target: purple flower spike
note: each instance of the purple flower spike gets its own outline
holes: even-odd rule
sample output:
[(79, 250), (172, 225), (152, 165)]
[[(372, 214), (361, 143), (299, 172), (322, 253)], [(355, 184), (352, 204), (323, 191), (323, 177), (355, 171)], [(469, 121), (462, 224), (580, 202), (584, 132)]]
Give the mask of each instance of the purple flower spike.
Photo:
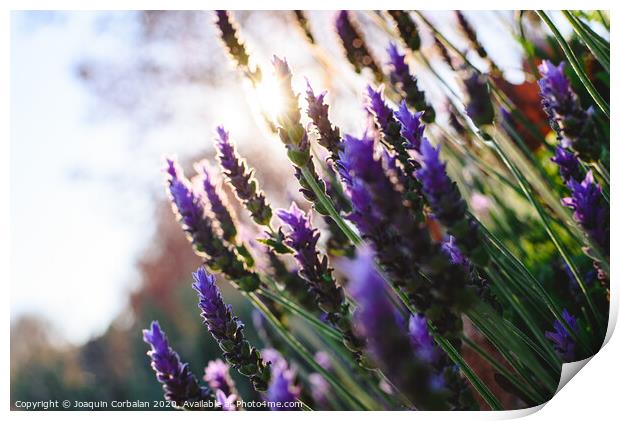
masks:
[(405, 63), (405, 56), (400, 54), (395, 44), (391, 42), (388, 47), (388, 54), (390, 58), (390, 81), (397, 92), (403, 97), (405, 102), (411, 107), (419, 111), (425, 111), (421, 118), (428, 123), (434, 122), (435, 117), (435, 112), (433, 107), (426, 102), (425, 96), (424, 92), (419, 89), (417, 79), (411, 74), (409, 66)]
[(307, 112), (308, 116), (312, 121), (318, 133), (318, 143), (330, 151), (333, 160), (337, 160), (341, 145), (340, 131), (338, 127), (332, 125), (329, 119), (328, 113), (329, 107), (324, 101), (325, 96), (327, 92), (323, 92), (316, 96), (309, 82), (307, 82), (306, 99), (308, 103), (308, 107)]
[(167, 338), (165, 334), (161, 329), (157, 321), (152, 321), (150, 330), (147, 329), (143, 330), (143, 340), (152, 347), (147, 353), (151, 360), (151, 365), (156, 374), (157, 379), (163, 386), (165, 399), (173, 403), (180, 408), (183, 408), (186, 403), (192, 403), (200, 401), (207, 401), (212, 400), (213, 394), (208, 388), (199, 386), (198, 382), (194, 375), (190, 372), (187, 364), (181, 362), (177, 353), (169, 346)]
[(190, 233), (198, 230), (204, 214), (204, 209), (201, 204), (199, 199), (194, 194), (188, 181), (185, 177), (182, 169), (174, 159), (168, 157), (167, 161), (168, 185), (168, 191), (176, 212), (183, 225), (183, 230)]
[(421, 118), (424, 113), (423, 111), (417, 112), (414, 114), (410, 112), (405, 101), (402, 101), (398, 110), (393, 114), (400, 123), (401, 127), (400, 135), (409, 142), (410, 148), (418, 152), (420, 151), (420, 147), (424, 134), (425, 126), (421, 123)]
[(316, 296), (318, 307), (326, 313), (325, 319), (343, 333), (345, 344), (353, 352), (356, 357), (360, 357), (358, 350), (363, 344), (355, 336), (347, 318), (349, 311), (342, 288), (336, 284), (332, 276), (333, 269), (329, 265), (327, 256), (319, 254), (316, 246), (319, 238), (318, 230), (312, 227), (309, 216), (306, 216), (293, 202), (289, 211), (279, 210), (276, 215), (291, 229), (286, 234), (285, 243), (295, 251), (295, 256), (299, 269), (299, 274), (307, 283), (309, 291)]
[(214, 361), (210, 361), (205, 369), (204, 379), (214, 391), (221, 390), (227, 396), (237, 393), (235, 384), (229, 373), (229, 365), (218, 359)]
[(240, 374), (250, 378), (255, 389), (259, 391), (266, 390), (270, 375), (270, 371), (257, 350), (251, 346), (244, 337), (243, 332), (244, 325), (238, 318), (233, 316), (231, 306), (225, 304), (219, 289), (214, 276), (206, 272), (201, 266), (193, 275), (194, 281), (192, 287), (197, 291), (199, 299), (198, 307), (201, 311), (201, 316), (210, 333), (216, 340), (224, 353), (223, 355), (228, 363), (237, 368)]
[(422, 138), (420, 149), (423, 167), (415, 173), (421, 183), (424, 194), (435, 216), (447, 229), (449, 233), (455, 237), (457, 243), (461, 249), (474, 263), (484, 266), (488, 260), (488, 256), (480, 238), (477, 224), (466, 214), (467, 206), (461, 195), (455, 182), (450, 179), (446, 171), (446, 165), (439, 159), (440, 147), (434, 148), (427, 138)]
[(610, 219), (609, 208), (604, 202), (601, 188), (594, 180), (593, 173), (589, 171), (582, 182), (580, 183), (571, 178), (567, 185), (572, 193), (571, 197), (562, 199), (562, 204), (567, 207), (573, 210), (573, 218), (578, 222), (588, 235), (602, 250), (608, 257), (610, 250)]
[(387, 49), (390, 60), (389, 64), (392, 66), (394, 72), (400, 74), (404, 74), (409, 72), (409, 67), (406, 63), (404, 54), (400, 54), (397, 47), (395, 43), (390, 42)]
[(538, 82), (542, 99), (542, 105), (544, 110), (549, 117), (551, 125), (561, 140), (563, 147), (571, 147), (578, 155), (582, 159), (589, 162), (597, 160), (600, 156), (602, 143), (593, 121), (593, 109), (584, 110), (581, 105), (579, 99), (571, 87), (568, 79), (564, 73), (565, 62), (561, 62), (557, 67), (545, 59), (539, 67), (541, 78)]
[(252, 218), (257, 224), (265, 226), (269, 225), (272, 215), (272, 210), (253, 175), (253, 170), (248, 169), (246, 162), (239, 156), (234, 146), (230, 141), (229, 134), (222, 125), (217, 128), (218, 137), (216, 145), (219, 151), (218, 157), (223, 171), (229, 182), (234, 188), (237, 196), (251, 214)]
[(442, 242), (442, 251), (448, 256), (449, 256), (452, 264), (468, 267), (470, 264), (468, 260), (462, 253), (456, 244), (456, 239), (452, 236), (448, 236), (448, 239)]
[(493, 123), (494, 117), (494, 111), (488, 86), (486, 76), (473, 71), (464, 72), (462, 79), (463, 88), (465, 95), (466, 113), (477, 126), (481, 126)]
[(556, 147), (555, 154), (551, 159), (559, 168), (560, 174), (565, 184), (569, 182), (572, 179), (580, 183), (584, 178), (583, 170), (577, 157), (567, 149), (559, 145)]
[[(554, 331), (549, 331), (544, 334), (546, 338), (553, 342), (554, 348), (564, 362), (571, 362), (575, 360), (575, 342), (565, 327), (556, 319), (553, 323)], [(562, 313), (562, 317), (567, 325), (575, 332), (577, 332), (578, 327), (576, 318), (570, 315), (568, 311), (565, 308)]]
[(232, 244), (236, 244), (237, 229), (232, 209), (228, 205), (222, 192), (220, 186), (216, 185), (213, 178), (213, 170), (205, 163), (198, 167), (202, 173), (202, 183), (206, 197), (210, 205), (211, 210), (219, 223), (223, 237), (226, 241)]

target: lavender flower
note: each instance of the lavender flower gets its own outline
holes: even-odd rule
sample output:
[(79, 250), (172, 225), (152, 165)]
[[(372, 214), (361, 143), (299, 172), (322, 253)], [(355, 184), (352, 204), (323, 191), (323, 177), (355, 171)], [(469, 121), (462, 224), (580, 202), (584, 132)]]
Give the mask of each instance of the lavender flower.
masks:
[(300, 388), (295, 385), (295, 371), (289, 365), (280, 352), (272, 348), (267, 348), (262, 350), (263, 359), (271, 365), (272, 377), (270, 384), (265, 397), (266, 401), (278, 404), (270, 406), (270, 410), (291, 410), (295, 408), (284, 405), (297, 401), (300, 395)]
[(227, 396), (237, 393), (235, 384), (229, 373), (229, 365), (218, 359), (209, 362), (205, 370), (204, 380), (208, 383), (211, 389), (216, 390), (220, 390)]
[(581, 226), (587, 234), (602, 250), (608, 257), (610, 250), (610, 219), (609, 208), (604, 201), (601, 188), (594, 180), (593, 174), (589, 170), (581, 184), (572, 178), (567, 185), (572, 193), (571, 197), (562, 199), (562, 204), (567, 207), (573, 210), (573, 217)]
[(213, 399), (213, 393), (206, 387), (200, 386), (195, 376), (191, 373), (187, 364), (181, 362), (177, 353), (169, 346), (167, 338), (165, 334), (161, 329), (157, 321), (152, 321), (150, 330), (143, 330), (143, 340), (152, 347), (147, 353), (151, 360), (151, 365), (156, 374), (157, 380), (163, 385), (164, 395), (165, 399), (174, 403), (177, 407), (181, 408), (185, 407), (186, 403), (193, 403), (201, 401), (209, 401)]
[(361, 73), (364, 68), (369, 68), (373, 74), (377, 83), (383, 79), (383, 75), (377, 62), (370, 52), (359, 30), (351, 20), (348, 12), (343, 10), (338, 13), (336, 19), (336, 31), (340, 38), (342, 46), (346, 54), (347, 59), (353, 66), (357, 73)]
[(298, 167), (304, 167), (311, 160), (309, 142), (307, 134), (301, 123), (301, 116), (298, 104), (298, 96), (293, 92), (291, 83), (292, 75), (290, 69), (286, 60), (274, 56), (272, 61), (275, 71), (276, 78), (279, 84), (284, 100), (283, 112), (279, 114), (277, 118), (278, 126), (278, 133), (281, 140), (287, 148), (287, 154), (290, 160)]
[(339, 128), (331, 124), (328, 114), (329, 106), (323, 102), (327, 92), (323, 92), (316, 96), (309, 82), (307, 83), (306, 98), (308, 105), (307, 114), (312, 121), (318, 133), (318, 140), (319, 144), (327, 149), (331, 154), (333, 160), (337, 160), (341, 142), (340, 132)]
[[(544, 334), (546, 338), (553, 342), (554, 349), (564, 362), (572, 362), (575, 358), (575, 344), (574, 340), (570, 335), (566, 328), (557, 319), (553, 323), (554, 331), (548, 331)], [(570, 315), (568, 311), (565, 308), (562, 313), (562, 317), (565, 323), (575, 332), (578, 330), (577, 319)]]
[(202, 257), (212, 270), (220, 270), (243, 289), (247, 291), (251, 291), (257, 288), (259, 283), (257, 275), (249, 271), (239, 257), (236, 251), (224, 244), (215, 229), (213, 222), (206, 213), (203, 200), (193, 191), (189, 182), (185, 177), (182, 170), (174, 160), (168, 159), (168, 166), (167, 170), (168, 178), (168, 191), (177, 217), (197, 253)]
[(206, 197), (210, 205), (210, 208), (218, 222), (222, 230), (223, 237), (229, 244), (235, 244), (236, 240), (237, 230), (235, 221), (233, 211), (228, 205), (221, 190), (220, 186), (216, 186), (213, 180), (212, 169), (209, 168), (206, 163), (199, 166), (203, 176), (202, 183)]
[(419, 89), (417, 79), (411, 73), (409, 67), (405, 62), (405, 56), (400, 54), (397, 47), (394, 43), (390, 43), (388, 49), (388, 54), (390, 58), (390, 79), (392, 84), (405, 100), (407, 104), (416, 110), (420, 111), (424, 111), (422, 118), (425, 122), (430, 123), (434, 121), (435, 117), (435, 112), (432, 106), (427, 104), (424, 92)]
[(387, 12), (395, 22), (400, 37), (411, 51), (417, 51), (420, 47), (421, 42), (417, 28), (415, 23), (407, 11), (397, 10), (388, 10)]
[(329, 215), (328, 211), (320, 201), (307, 178), (311, 177), (320, 190), (325, 194), (325, 184), (318, 175), (313, 164), (307, 132), (301, 124), (301, 117), (298, 104), (298, 96), (292, 90), (291, 81), (292, 75), (286, 61), (274, 56), (273, 61), (276, 76), (285, 100), (284, 110), (278, 117), (278, 133), (287, 150), (287, 154), (295, 168), (295, 176), (298, 180), (301, 187), (300, 191), (309, 202), (313, 203), (314, 209), (322, 215)]
[(294, 384), (295, 374), (293, 370), (287, 369), (285, 370), (277, 371), (274, 375), (266, 394), (266, 400), (277, 405), (270, 406), (270, 410), (294, 410), (295, 408), (291, 404), (298, 401), (301, 391), (299, 387)]
[(277, 215), (291, 229), (286, 235), (285, 243), (295, 251), (295, 258), (298, 263), (300, 276), (305, 279), (311, 293), (316, 296), (318, 307), (326, 313), (326, 319), (343, 333), (345, 345), (358, 357), (360, 348), (363, 344), (353, 333), (347, 318), (349, 312), (348, 305), (345, 301), (344, 292), (341, 287), (336, 284), (332, 276), (333, 269), (329, 265), (327, 257), (320, 255), (317, 249), (317, 242), (319, 238), (319, 232), (311, 226), (310, 217), (305, 215), (293, 201), (290, 210), (278, 210)]
[(232, 307), (225, 304), (218, 288), (215, 283), (215, 277), (207, 272), (201, 266), (193, 275), (195, 281), (192, 286), (198, 292), (200, 310), (203, 321), (212, 335), (217, 341), (224, 354), (223, 355), (227, 362), (236, 368), (243, 375), (249, 378), (256, 390), (261, 391), (266, 389), (270, 376), (270, 371), (257, 350), (251, 346), (244, 337), (243, 332), (244, 325), (240, 320), (232, 315)]
[(555, 151), (555, 155), (551, 159), (559, 168), (560, 174), (565, 184), (566, 184), (572, 179), (580, 183), (584, 178), (583, 170), (577, 157), (567, 149), (558, 144)]
[(222, 169), (230, 184), (234, 187), (236, 194), (239, 199), (250, 213), (254, 221), (259, 225), (268, 226), (271, 220), (272, 215), (272, 211), (263, 193), (259, 188), (258, 184), (253, 175), (253, 170), (249, 170), (245, 161), (239, 156), (229, 138), (229, 134), (222, 125), (217, 128), (218, 137), (217, 144), (219, 152), (218, 156)]
[[(377, 251), (379, 260), (397, 287), (402, 288), (419, 311), (432, 313), (434, 323), (441, 333), (458, 339), (462, 327), (459, 308), (467, 302), (467, 293), (464, 288), (467, 283), (466, 275), (462, 268), (450, 264), (448, 258), (441, 253), (439, 246), (431, 241), (429, 232), (422, 220), (417, 219), (409, 204), (403, 201), (403, 195), (384, 170), (381, 159), (375, 159), (373, 140), (367, 138), (357, 139), (350, 136), (345, 136), (343, 153), (341, 155), (341, 174), (354, 209), (348, 217), (357, 226), (363, 237), (369, 240)], [(422, 275), (422, 273), (434, 280), (431, 285)]]
[(255, 84), (261, 81), (261, 73), (260, 68), (256, 67), (252, 68), (249, 63), (249, 57), (244, 44), (240, 39), (237, 29), (228, 11), (222, 10), (215, 11), (216, 23), (220, 31), (222, 40), (226, 47), (230, 56), (236, 63), (238, 68)]
[(467, 114), (477, 126), (492, 124), (494, 119), (494, 112), (490, 94), (487, 84), (487, 77), (479, 73), (471, 71), (463, 71), (462, 82), (465, 96), (466, 112)]
[(544, 60), (539, 67), (541, 78), (538, 82), (540, 88), (543, 109), (549, 117), (551, 125), (561, 140), (563, 147), (571, 147), (580, 158), (588, 162), (595, 161), (601, 156), (601, 141), (593, 120), (593, 109), (584, 110), (581, 106), (579, 99), (571, 87), (568, 79), (564, 73), (565, 62), (561, 62), (558, 66), (554, 66), (550, 61)]
[(415, 314), (410, 316), (408, 328), (410, 338), (418, 358), (430, 364), (436, 363), (440, 356), (440, 354), (428, 329), (426, 318), (420, 314)]
[(336, 285), (331, 274), (333, 269), (328, 266), (327, 256), (320, 257), (316, 246), (319, 238), (319, 232), (311, 226), (310, 217), (305, 215), (294, 202), (288, 211), (282, 209), (277, 211), (278, 217), (291, 229), (286, 235), (285, 243), (295, 251), (295, 258), (298, 262), (300, 275), (306, 280), (311, 291), (317, 295), (319, 307), (328, 314), (336, 314), (343, 310), (344, 300), (344, 294), (341, 288)]
[(367, 340), (367, 347), (370, 354), (386, 376), (404, 393), (419, 410), (429, 410), (446, 409), (444, 393), (433, 388), (431, 384), (432, 375), (429, 364), (417, 357), (401, 317), (393, 306), (385, 287), (383, 281), (375, 269), (371, 252), (367, 249), (359, 251), (357, 259), (349, 264), (348, 272), (351, 279), (350, 292), (358, 304), (358, 308), (355, 317), (361, 333)]
[(420, 151), (422, 156), (423, 168), (417, 171), (416, 175), (421, 182), (423, 191), (428, 203), (432, 210), (435, 217), (447, 228), (449, 233), (456, 238), (457, 243), (474, 263), (483, 266), (488, 262), (488, 256), (479, 235), (477, 223), (466, 214), (467, 206), (461, 195), (455, 182), (450, 179), (446, 171), (446, 166), (439, 158), (440, 147), (434, 148), (427, 138), (423, 138), (421, 144)]

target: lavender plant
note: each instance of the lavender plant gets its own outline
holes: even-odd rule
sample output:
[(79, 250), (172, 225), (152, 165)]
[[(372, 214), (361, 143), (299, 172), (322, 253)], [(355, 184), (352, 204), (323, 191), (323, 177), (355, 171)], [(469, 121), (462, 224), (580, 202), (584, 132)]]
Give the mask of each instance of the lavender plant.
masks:
[[(178, 403), (216, 401), (221, 409), (231, 410), (252, 399), (262, 399), (272, 409), (384, 410), (389, 409), (511, 409), (537, 405), (550, 399), (557, 388), (562, 363), (591, 356), (602, 342), (608, 313), (610, 239), (608, 106), (603, 86), (609, 86), (608, 36), (589, 30), (587, 15), (562, 14), (575, 30), (569, 43), (544, 11), (537, 13), (554, 38), (521, 32), (520, 46), (543, 41), (539, 49), (523, 51), (524, 62), (543, 61), (539, 68), (524, 66), (525, 79), (539, 78), (540, 102), (534, 84), (513, 85), (504, 79), (503, 70), (492, 61), (474, 25), (459, 11), (455, 18), (462, 39), (479, 57), (475, 64), (421, 11), (356, 12), (338, 11), (332, 29), (356, 75), (335, 71), (328, 53), (319, 60), (331, 82), (329, 94), (307, 85), (304, 105), (293, 87), (294, 67), (285, 59), (274, 56), (272, 62), (283, 105), (275, 118), (272, 136), (282, 146), (309, 211), (303, 212), (295, 205), (273, 212), (268, 188), (260, 189), (254, 174), (220, 125), (215, 145), (222, 175), (252, 219), (258, 248), (240, 238), (240, 223), (223, 194), (212, 166), (198, 164), (199, 182), (191, 183), (174, 160), (167, 161), (167, 188), (176, 217), (205, 264), (235, 286), (259, 316), (254, 329), (266, 348), (262, 353), (250, 345), (241, 322), (225, 302), (213, 276), (201, 267), (193, 276), (203, 322), (223, 352), (207, 365), (203, 387), (171, 348), (156, 322), (143, 336), (152, 348), (149, 355), (167, 399)], [(256, 84), (261, 82), (260, 70), (249, 65), (261, 58), (249, 55), (228, 12), (216, 11), (216, 25), (232, 60)], [(302, 29), (314, 55), (326, 45), (310, 15), (297, 11), (286, 20)], [(343, 119), (341, 91), (367, 85), (351, 108), (365, 106), (369, 120)], [(244, 397), (229, 375), (228, 366), (235, 368), (258, 394)], [(389, 65), (383, 70), (371, 52), (388, 49)], [(425, 91), (421, 91), (416, 77), (424, 73)], [(543, 109), (549, 117), (548, 127), (538, 118)], [(600, 64), (601, 72), (587, 73), (593, 62)], [(323, 217), (313, 225), (312, 212)], [(254, 116), (259, 122), (266, 109)]]

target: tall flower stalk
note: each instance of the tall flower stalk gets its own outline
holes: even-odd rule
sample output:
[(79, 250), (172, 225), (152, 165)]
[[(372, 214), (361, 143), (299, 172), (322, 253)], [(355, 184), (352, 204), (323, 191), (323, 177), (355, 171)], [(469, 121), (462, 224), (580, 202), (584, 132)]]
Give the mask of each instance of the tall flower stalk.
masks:
[(152, 347), (147, 353), (151, 361), (151, 366), (155, 372), (158, 381), (162, 384), (165, 399), (174, 403), (177, 408), (182, 409), (187, 409), (196, 408), (201, 409), (200, 402), (205, 402), (212, 401), (214, 397), (213, 393), (208, 387), (199, 385), (197, 379), (190, 371), (187, 363), (182, 363), (177, 353), (170, 347), (165, 333), (160, 327), (158, 321), (153, 321), (149, 329), (143, 330), (143, 340)]
[(345, 299), (344, 292), (341, 286), (337, 285), (332, 275), (333, 270), (329, 265), (327, 256), (321, 256), (317, 248), (319, 237), (318, 231), (312, 227), (310, 217), (305, 215), (294, 202), (288, 211), (282, 209), (277, 212), (280, 219), (288, 226), (289, 230), (286, 235), (286, 244), (294, 250), (299, 269), (299, 274), (307, 283), (309, 291), (315, 296), (318, 307), (325, 313), (325, 319), (342, 333), (345, 345), (355, 354), (357, 360), (363, 363), (360, 350), (363, 343), (353, 332), (349, 319), (349, 306)]
[(199, 307), (203, 321), (211, 334), (218, 343), (227, 362), (236, 368), (239, 373), (249, 378), (257, 392), (266, 390), (270, 377), (270, 371), (268, 366), (261, 357), (259, 352), (248, 343), (243, 334), (244, 325), (237, 317), (233, 316), (231, 306), (225, 304), (213, 275), (207, 273), (201, 266), (193, 275), (194, 279), (193, 288), (197, 291), (199, 299)]
[(405, 56), (400, 54), (395, 43), (390, 43), (387, 51), (390, 59), (389, 63), (390, 67), (390, 80), (392, 84), (404, 99), (408, 105), (417, 111), (423, 111), (422, 118), (426, 123), (432, 123), (435, 119), (435, 113), (434, 109), (426, 100), (424, 92), (419, 89), (417, 78), (412, 75), (409, 67), (405, 61)]
[(545, 60), (539, 67), (541, 78), (538, 82), (542, 99), (543, 108), (549, 117), (551, 125), (561, 141), (563, 147), (571, 147), (580, 158), (588, 162), (597, 161), (600, 157), (602, 147), (599, 134), (594, 123), (594, 109), (583, 110), (578, 97), (573, 90), (568, 79), (564, 73), (565, 62), (561, 62), (558, 66), (554, 66), (550, 61)]

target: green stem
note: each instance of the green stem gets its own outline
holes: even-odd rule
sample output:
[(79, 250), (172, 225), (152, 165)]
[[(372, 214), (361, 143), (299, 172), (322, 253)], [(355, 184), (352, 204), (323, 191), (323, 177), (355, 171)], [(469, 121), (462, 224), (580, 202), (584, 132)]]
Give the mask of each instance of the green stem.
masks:
[(337, 211), (329, 198), (325, 194), (316, 181), (307, 167), (302, 167), (301, 169), (302, 175), (323, 207), (326, 209), (329, 215), (347, 237), (354, 245), (358, 245), (362, 243), (362, 239), (356, 234), (344, 220)]
[(338, 341), (342, 341), (342, 334), (332, 327), (327, 325), (315, 316), (300, 307), (295, 303), (280, 295), (274, 293), (266, 289), (261, 287), (256, 292), (280, 304), (294, 314), (300, 317), (316, 328), (322, 333), (331, 338)]
[(569, 22), (578, 36), (609, 74), (610, 70), (610, 66), (609, 57), (597, 42), (593, 40), (583, 27), (583, 23), (569, 11), (562, 11), (563, 14)]
[(255, 307), (262, 312), (265, 316), (278, 332), (283, 339), (307, 362), (313, 369), (324, 377), (327, 382), (357, 409), (365, 410), (369, 409), (346, 389), (326, 370), (318, 364), (312, 354), (293, 336), (258, 298), (254, 293), (244, 293)]

